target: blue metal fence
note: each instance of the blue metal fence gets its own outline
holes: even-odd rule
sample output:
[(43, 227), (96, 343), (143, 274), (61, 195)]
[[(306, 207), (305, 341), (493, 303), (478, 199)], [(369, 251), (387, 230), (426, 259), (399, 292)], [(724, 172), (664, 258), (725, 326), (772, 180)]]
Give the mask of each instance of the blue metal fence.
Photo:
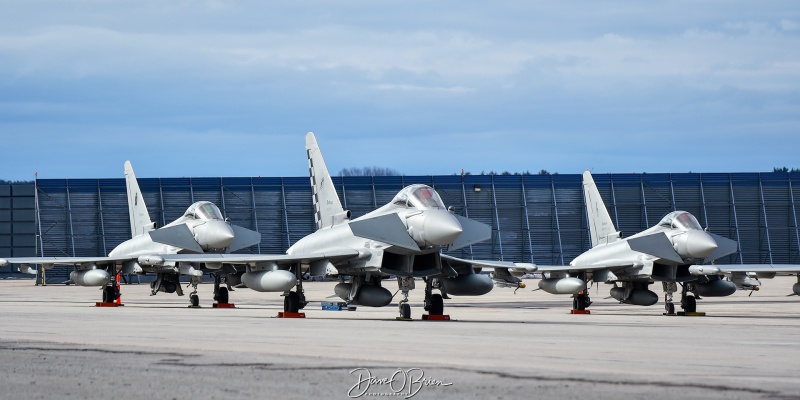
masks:
[[(553, 175), (473, 175), (362, 177), (334, 177), (334, 183), (344, 206), (358, 217), (386, 203), (404, 186), (416, 183), (428, 184), (438, 191), (446, 205), (454, 207), (456, 213), (493, 226), (492, 239), (451, 253), (458, 257), (530, 262), (549, 265), (567, 263), (590, 246), (581, 185), (581, 174), (558, 174)], [(690, 211), (713, 232), (737, 241), (741, 251), (720, 261), (727, 263), (800, 263), (800, 236), (798, 232), (799, 173), (764, 173), (596, 174), (594, 178), (618, 229), (625, 235), (631, 235), (657, 223), (666, 213), (675, 210)], [(262, 243), (240, 251), (254, 253), (281, 253), (298, 239), (314, 230), (309, 178), (303, 177), (235, 177), (231, 178), (140, 178), (139, 183), (152, 218), (161, 226), (179, 217), (192, 202), (203, 200), (213, 201), (232, 222), (262, 233)], [(130, 236), (124, 179), (41, 179), (36, 181), (40, 241), (39, 256), (102, 256)], [(53, 270), (48, 277), (53, 280), (66, 279), (66, 270)]]

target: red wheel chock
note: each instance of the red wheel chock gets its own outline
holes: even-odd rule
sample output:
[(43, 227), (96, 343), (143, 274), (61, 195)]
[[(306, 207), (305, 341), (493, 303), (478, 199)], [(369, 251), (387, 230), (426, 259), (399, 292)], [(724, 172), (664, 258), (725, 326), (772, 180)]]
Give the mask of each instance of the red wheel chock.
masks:
[(433, 315), (423, 314), (422, 316), (422, 320), (437, 321), (447, 321), (451, 320), (449, 315), (441, 314), (443, 315)]
[(286, 312), (279, 312), (277, 318), (305, 318), (305, 313), (297, 312), (298, 313)]

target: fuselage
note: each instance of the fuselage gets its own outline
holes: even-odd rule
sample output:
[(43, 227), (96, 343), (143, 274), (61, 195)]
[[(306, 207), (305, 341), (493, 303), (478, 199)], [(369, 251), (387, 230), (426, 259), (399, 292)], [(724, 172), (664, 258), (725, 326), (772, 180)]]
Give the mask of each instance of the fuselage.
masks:
[[(711, 235), (704, 231), (698, 222), (690, 213), (683, 211), (677, 211), (668, 214), (656, 225), (627, 238), (600, 244), (584, 252), (573, 260), (569, 265), (577, 267), (631, 265), (630, 275), (642, 276), (649, 277), (654, 263), (670, 265), (688, 265), (711, 255), (717, 248), (717, 244)], [(676, 264), (676, 260), (666, 260), (631, 248), (629, 241), (661, 233), (663, 233), (677, 254), (684, 262)]]
[[(400, 191), (391, 202), (352, 221), (361, 221), (389, 214), (396, 214), (405, 226), (406, 232), (418, 246), (418, 251), (410, 251), (418, 254), (427, 253), (453, 243), (463, 231), (457, 218), (447, 211), (438, 195), (433, 189), (425, 185), (411, 185)], [(300, 239), (287, 250), (287, 254), (323, 253), (330, 250), (349, 249), (369, 254), (354, 261), (348, 261), (336, 266), (342, 274), (356, 274), (380, 272), (384, 251), (408, 254), (408, 249), (397, 250), (384, 243), (354, 235), (349, 226), (349, 220), (336, 225), (322, 228)]]

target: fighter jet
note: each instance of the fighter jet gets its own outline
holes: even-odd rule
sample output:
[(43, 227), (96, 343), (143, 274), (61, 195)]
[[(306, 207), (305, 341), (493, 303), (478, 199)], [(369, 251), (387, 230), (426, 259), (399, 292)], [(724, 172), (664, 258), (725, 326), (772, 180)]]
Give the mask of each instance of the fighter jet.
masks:
[(320, 275), (338, 275), (342, 281), (335, 288), (335, 294), (350, 304), (375, 307), (387, 306), (394, 296), (384, 285), (385, 279), (395, 275), (402, 298), (399, 303), (400, 318), (409, 318), (411, 311), (408, 301), (408, 292), (416, 287), (415, 278), (424, 278), (424, 307), (431, 316), (444, 316), (443, 295), (484, 295), (493, 289), (492, 278), (475, 272), (476, 267), (503, 271), (504, 276), (536, 270), (534, 265), (460, 259), (440, 253), (444, 249), (456, 249), (491, 238), (491, 226), (454, 214), (446, 208), (437, 192), (429, 186), (418, 184), (405, 187), (387, 204), (354, 220), (350, 212), (342, 207), (314, 134), (309, 132), (306, 137), (306, 150), (312, 187), (316, 231), (300, 239), (287, 250), (285, 256), (253, 255), (176, 255), (164, 256), (162, 261), (176, 262), (192, 259), (198, 262), (221, 262), (247, 265), (248, 272), (241, 278), (245, 285), (258, 291), (284, 291), (275, 285), (266, 284), (265, 280), (274, 274), (292, 271), (298, 288), (294, 291), (285, 291), (284, 308), (285, 313), (296, 313), (307, 304), (302, 287), (301, 274)]
[[(221, 304), (228, 304), (228, 290), (231, 283), (238, 284), (240, 273), (230, 267), (224, 268), (221, 263), (209, 263), (201, 264), (186, 262), (178, 263), (144, 264), (139, 259), (150, 261), (160, 254), (190, 253), (194, 254), (230, 252), (257, 244), (261, 239), (260, 233), (231, 224), (225, 220), (216, 205), (207, 201), (200, 201), (191, 205), (181, 217), (161, 228), (155, 230), (155, 224), (151, 221), (140, 189), (130, 162), (126, 161), (124, 165), (127, 195), (132, 238), (121, 243), (110, 252), (107, 257), (28, 257), (0, 259), (0, 265), (21, 264), (20, 273), (37, 273), (29, 266), (40, 263), (46, 270), (56, 265), (74, 265), (79, 268), (69, 274), (71, 281), (80, 286), (103, 286), (103, 304), (111, 304), (120, 296), (116, 273), (129, 274), (155, 273), (157, 278), (151, 285), (152, 295), (162, 292), (184, 295), (178, 277), (188, 274), (193, 291), (190, 296), (190, 303), (196, 307), (199, 303), (196, 286), (202, 281), (203, 272), (211, 272), (215, 277), (215, 299)], [(223, 282), (228, 285), (221, 288)]]
[[(693, 215), (685, 211), (675, 211), (668, 214), (656, 225), (625, 239), (615, 228), (590, 172), (583, 173), (583, 186), (592, 248), (576, 257), (568, 266), (537, 266), (540, 272), (549, 273), (549, 277), (541, 279), (538, 284), (539, 288), (553, 294), (573, 294), (573, 313), (588, 313), (587, 308), (591, 303), (587, 289), (587, 282), (614, 284), (609, 295), (623, 303), (646, 306), (652, 305), (659, 301), (659, 296), (647, 287), (658, 280), (664, 288), (666, 314), (675, 314), (673, 295), (681, 284), (681, 297), (680, 304), (685, 313), (696, 313), (696, 299), (702, 296), (729, 296), (738, 289), (757, 289), (761, 282), (748, 276), (749, 271), (767, 277), (780, 273), (800, 273), (800, 265), (773, 266), (769, 265), (703, 265), (709, 262), (737, 251), (739, 246), (736, 242), (704, 230)], [(800, 283), (794, 286), (795, 293), (800, 293)], [(729, 274), (730, 280), (722, 279)]]

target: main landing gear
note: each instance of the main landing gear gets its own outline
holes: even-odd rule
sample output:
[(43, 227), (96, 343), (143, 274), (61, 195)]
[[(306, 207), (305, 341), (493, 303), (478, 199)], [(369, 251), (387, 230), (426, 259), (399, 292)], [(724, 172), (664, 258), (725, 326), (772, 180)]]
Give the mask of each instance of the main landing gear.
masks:
[(301, 276), (299, 276), (299, 266), (296, 270), (297, 278), (296, 291), (289, 291), (284, 294), (284, 311), (278, 313), (278, 318), (305, 318), (305, 313), (300, 312), (308, 303), (305, 298), (302, 284), (303, 280)]
[(433, 289), (439, 289), (441, 293), (445, 293), (442, 288), (443, 284), (439, 278), (424, 278), (426, 283), (425, 292), (424, 309), (430, 313), (428, 314), (424, 314), (422, 318), (424, 320), (450, 320), (450, 316), (443, 313), (444, 304), (443, 303), (443, 294), (432, 294)]
[(688, 316), (704, 316), (705, 312), (697, 312), (697, 305), (696, 303), (697, 297), (689, 293), (692, 292), (691, 283), (686, 283), (682, 284), (680, 305), (683, 310), (684, 311), (675, 313), (675, 305), (673, 301), (673, 295), (677, 290), (677, 284), (674, 282), (662, 282), (665, 293), (665, 310), (664, 315), (673, 316), (673, 315)]
[[(423, 320), (450, 320), (450, 316), (443, 313), (444, 304), (443, 299), (446, 295), (442, 287), (441, 281), (437, 278), (424, 278), (425, 284), (425, 290), (424, 309), (429, 313), (421, 315)], [(398, 285), (404, 299), (399, 301), (398, 306), (399, 315), (398, 320), (411, 320), (411, 309), (408, 298), (409, 291), (415, 289), (415, 282), (414, 277), (408, 276), (404, 277), (398, 277)], [(434, 294), (432, 289), (439, 289), (442, 294)]]
[(578, 293), (573, 295), (573, 309), (571, 310), (571, 314), (590, 314), (590, 310), (586, 309), (592, 304), (587, 290), (583, 290)]
[(225, 286), (222, 286), (223, 280), (221, 273), (214, 273), (214, 297), (215, 303), (211, 306), (214, 308), (235, 308), (235, 305), (233, 303), (229, 303), (229, 290), (234, 290), (228, 286), (227, 278), (225, 281)]
[(107, 284), (107, 285), (102, 288), (102, 302), (96, 302), (96, 307), (114, 307), (121, 306), (121, 294), (119, 282), (119, 274), (114, 274), (113, 267), (110, 267), (111, 278)]

